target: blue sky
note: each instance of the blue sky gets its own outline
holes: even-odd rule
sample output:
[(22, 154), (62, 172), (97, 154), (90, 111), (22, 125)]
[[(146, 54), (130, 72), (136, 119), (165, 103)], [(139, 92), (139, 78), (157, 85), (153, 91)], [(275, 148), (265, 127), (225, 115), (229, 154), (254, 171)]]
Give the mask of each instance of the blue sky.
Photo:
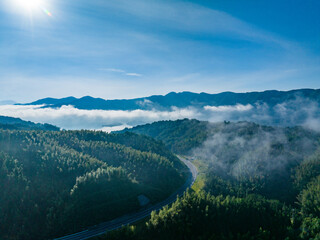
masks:
[[(318, 0), (285, 0), (281, 1), (225, 0), (206, 1), (144, 0), (115, 0), (111, 1), (101, 0), (37, 0), (40, 4), (31, 9), (21, 5), (18, 0), (1, 0), (0, 8), (0, 100), (11, 99), (20, 102), (26, 102), (45, 97), (83, 96), (88, 95), (107, 99), (140, 97), (156, 94), (165, 94), (171, 91), (186, 91), (215, 93), (225, 91), (245, 92), (271, 89), (286, 90), (298, 88), (320, 88), (320, 4)], [(42, 9), (49, 11), (53, 16), (48, 16)]]

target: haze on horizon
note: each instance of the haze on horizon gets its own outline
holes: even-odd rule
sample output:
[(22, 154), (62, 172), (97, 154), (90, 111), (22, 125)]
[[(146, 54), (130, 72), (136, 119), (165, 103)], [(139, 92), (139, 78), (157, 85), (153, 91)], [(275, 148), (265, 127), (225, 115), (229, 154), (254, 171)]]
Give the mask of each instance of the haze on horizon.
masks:
[(248, 91), (261, 91), (270, 89), (285, 90), (301, 88), (320, 88), (320, 46), (319, 42), (320, 30), (320, 2), (315, 0), (299, 1), (222, 1), (143, 0), (131, 1), (126, 0), (110, 1), (94, 0), (90, 1), (34, 0), (23, 1), (17, 0), (5, 0), (0, 3), (0, 101), (13, 100), (20, 102), (28, 102), (47, 97), (83, 96), (87, 95), (109, 99), (130, 98), (185, 91), (215, 93), (225, 91), (243, 92)]

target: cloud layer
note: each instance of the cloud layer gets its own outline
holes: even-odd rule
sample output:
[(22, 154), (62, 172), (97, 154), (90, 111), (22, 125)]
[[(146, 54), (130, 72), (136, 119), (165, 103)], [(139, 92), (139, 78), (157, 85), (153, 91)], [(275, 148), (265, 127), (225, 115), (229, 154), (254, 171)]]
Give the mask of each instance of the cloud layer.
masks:
[(126, 111), (118, 110), (120, 111), (112, 110), (107, 111), (103, 110), (83, 110), (77, 109), (72, 106), (63, 106), (60, 108), (55, 109), (51, 108), (43, 108), (39, 105), (31, 105), (27, 106), (17, 105), (5, 105), (0, 107), (0, 115), (23, 118), (22, 119), (36, 122), (53, 124), (65, 129), (102, 129), (107, 131), (116, 129), (120, 131), (119, 126), (127, 127), (168, 119), (173, 120), (183, 118), (192, 118), (197, 117), (197, 113), (193, 110), (189, 109), (175, 109), (171, 111), (159, 111), (155, 110), (151, 111), (140, 110)]
[[(214, 122), (229, 121), (243, 121), (254, 122), (266, 125), (293, 126), (298, 125), (315, 130), (320, 131), (320, 107), (318, 103), (307, 99), (297, 98), (296, 99), (270, 106), (265, 103), (257, 103), (253, 105), (243, 105), (239, 104), (231, 106), (206, 106), (202, 108), (191, 107), (183, 108), (172, 107), (169, 111), (160, 110), (155, 108), (151, 110), (134, 110), (130, 111), (116, 110), (86, 110), (78, 109), (72, 106), (63, 106), (60, 108), (44, 108), (40, 105), (35, 106), (13, 105), (0, 105), (0, 115), (15, 117), (35, 122), (54, 124), (64, 129), (102, 129), (106, 131), (119, 130), (125, 127), (129, 127), (161, 120), (173, 120), (187, 118), (192, 118)], [(140, 104), (150, 104), (147, 101)]]

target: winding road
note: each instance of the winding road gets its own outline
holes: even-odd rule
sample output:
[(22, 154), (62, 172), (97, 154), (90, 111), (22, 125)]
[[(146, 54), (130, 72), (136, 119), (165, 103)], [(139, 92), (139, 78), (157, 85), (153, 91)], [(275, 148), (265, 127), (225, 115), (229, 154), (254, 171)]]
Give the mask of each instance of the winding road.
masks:
[(130, 214), (117, 218), (113, 220), (96, 225), (87, 229), (83, 231), (62, 237), (54, 239), (55, 240), (83, 240), (87, 239), (104, 234), (108, 231), (114, 230), (122, 227), (123, 226), (131, 224), (140, 220), (150, 215), (152, 211), (156, 211), (159, 210), (165, 206), (174, 202), (177, 198), (177, 196), (182, 196), (185, 191), (193, 185), (196, 179), (198, 172), (195, 166), (189, 161), (182, 157), (178, 156), (181, 161), (189, 168), (190, 174), (187, 180), (184, 185), (179, 188), (178, 190), (165, 200), (154, 205), (146, 209)]

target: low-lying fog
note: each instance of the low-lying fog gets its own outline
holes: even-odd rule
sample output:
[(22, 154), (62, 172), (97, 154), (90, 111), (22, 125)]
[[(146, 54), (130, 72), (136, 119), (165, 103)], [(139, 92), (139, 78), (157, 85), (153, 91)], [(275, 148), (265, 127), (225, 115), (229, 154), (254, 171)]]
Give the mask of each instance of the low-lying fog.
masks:
[(202, 108), (189, 107), (187, 108), (180, 108), (172, 107), (170, 111), (165, 111), (156, 109), (150, 110), (134, 110), (130, 111), (116, 110), (83, 110), (77, 109), (72, 106), (63, 106), (60, 108), (44, 108), (38, 105), (4, 105), (0, 106), (0, 115), (20, 118), (25, 120), (42, 123), (49, 123), (65, 129), (100, 129), (108, 132), (151, 122), (162, 120), (173, 120), (185, 118), (194, 118), (200, 120), (207, 120), (213, 122), (228, 120), (229, 121), (249, 121), (267, 125), (276, 125), (287, 126), (300, 125), (315, 130), (320, 131), (320, 108), (318, 103), (307, 99), (297, 98), (294, 100), (281, 103), (271, 107), (265, 103), (250, 105), (243, 105), (239, 104), (231, 106), (206, 106)]

